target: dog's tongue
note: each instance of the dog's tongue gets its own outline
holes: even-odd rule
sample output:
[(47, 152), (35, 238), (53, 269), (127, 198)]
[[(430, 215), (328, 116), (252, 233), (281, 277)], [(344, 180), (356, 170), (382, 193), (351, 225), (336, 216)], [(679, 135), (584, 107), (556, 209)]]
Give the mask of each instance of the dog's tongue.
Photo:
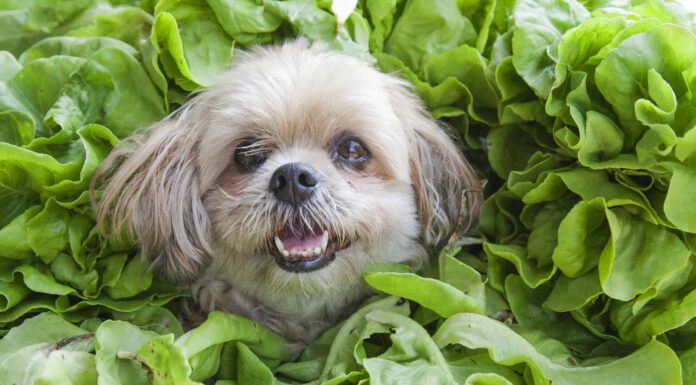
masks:
[(286, 228), (282, 230), (278, 233), (278, 238), (282, 241), (285, 248), (287, 251), (298, 250), (313, 249), (321, 246), (322, 238), (322, 234), (314, 234), (310, 231), (306, 231), (303, 233), (296, 233)]

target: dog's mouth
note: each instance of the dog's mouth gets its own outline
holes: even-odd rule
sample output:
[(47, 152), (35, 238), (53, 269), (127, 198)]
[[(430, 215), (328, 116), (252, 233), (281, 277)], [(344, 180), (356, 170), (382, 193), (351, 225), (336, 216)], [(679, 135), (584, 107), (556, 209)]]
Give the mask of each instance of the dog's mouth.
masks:
[(278, 231), (274, 238), (270, 248), (279, 267), (285, 270), (298, 273), (303, 272), (309, 272), (321, 269), (331, 263), (335, 258), (337, 252), (349, 246), (348, 242), (340, 244), (330, 231), (324, 229), (292, 228), (289, 226), (285, 226)]

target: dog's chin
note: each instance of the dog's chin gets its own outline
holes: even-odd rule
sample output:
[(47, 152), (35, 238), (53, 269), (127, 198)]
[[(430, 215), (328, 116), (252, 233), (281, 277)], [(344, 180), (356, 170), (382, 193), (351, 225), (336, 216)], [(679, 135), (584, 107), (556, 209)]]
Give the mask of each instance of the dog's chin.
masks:
[(334, 262), (337, 252), (350, 246), (350, 242), (346, 241), (341, 242), (330, 230), (318, 227), (311, 229), (301, 226), (285, 226), (278, 230), (269, 244), (269, 249), (274, 257), (277, 265), (284, 270), (295, 273), (305, 273), (315, 271), (323, 268)]

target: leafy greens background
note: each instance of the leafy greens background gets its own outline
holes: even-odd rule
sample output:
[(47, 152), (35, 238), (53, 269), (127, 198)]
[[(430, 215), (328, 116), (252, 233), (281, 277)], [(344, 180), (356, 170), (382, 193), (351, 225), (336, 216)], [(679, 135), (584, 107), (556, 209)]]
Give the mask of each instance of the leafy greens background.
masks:
[[(111, 0), (0, 0), (0, 331), (0, 381), (4, 384), (220, 384), (325, 383), (514, 385), (521, 384), (696, 384), (696, 144), (696, 29), (693, 16), (667, 0), (360, 0), (354, 13), (333, 12), (330, 0)], [(278, 42), (299, 35), (324, 42), (408, 79), (436, 117), (445, 121), (463, 139), (488, 182), (488, 197), (477, 235), (446, 248), (429, 271), (419, 276), (400, 265), (378, 266), (365, 274), (366, 283), (389, 296), (375, 297), (295, 358), (283, 353), (282, 339), (249, 320), (216, 312), (201, 326), (184, 334), (174, 315), (181, 292), (154, 277), (138, 257), (134, 246), (102, 240), (94, 227), (87, 188), (96, 167), (121, 138), (166, 116), (193, 90), (210, 84), (228, 65), (237, 47)]]

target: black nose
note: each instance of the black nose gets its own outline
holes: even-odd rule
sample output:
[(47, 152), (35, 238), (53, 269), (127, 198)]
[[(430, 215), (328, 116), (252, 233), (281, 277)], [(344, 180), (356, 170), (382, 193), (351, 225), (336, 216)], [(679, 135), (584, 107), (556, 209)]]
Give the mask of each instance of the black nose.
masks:
[(318, 182), (317, 171), (309, 165), (301, 163), (288, 163), (278, 168), (272, 175), (269, 188), (279, 200), (297, 205), (310, 198), (314, 193)]

